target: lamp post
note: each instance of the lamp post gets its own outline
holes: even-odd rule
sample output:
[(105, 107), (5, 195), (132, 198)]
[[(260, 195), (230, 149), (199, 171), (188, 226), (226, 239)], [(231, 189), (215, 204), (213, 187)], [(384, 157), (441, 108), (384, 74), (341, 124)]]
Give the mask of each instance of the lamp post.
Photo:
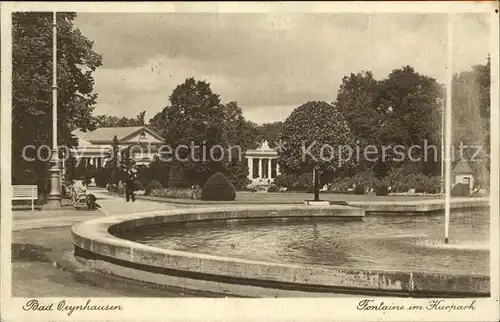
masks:
[(58, 208), (62, 206), (61, 201), (61, 189), (60, 170), (59, 163), (60, 161), (58, 153), (57, 136), (57, 27), (56, 12), (53, 12), (53, 22), (52, 26), (53, 36), (53, 80), (52, 89), (53, 99), (52, 122), (52, 149), (50, 175), (51, 190), (50, 190), (47, 207)]
[(451, 117), (452, 113), (452, 90), (453, 70), (452, 72), (453, 64), (453, 21), (454, 23), (453, 14), (448, 14), (448, 40), (447, 63), (446, 105), (445, 117), (446, 137), (445, 144), (446, 142), (445, 151), (445, 227), (445, 244), (448, 244), (449, 230), (450, 211), (451, 191), (451, 153), (452, 131), (452, 121)]

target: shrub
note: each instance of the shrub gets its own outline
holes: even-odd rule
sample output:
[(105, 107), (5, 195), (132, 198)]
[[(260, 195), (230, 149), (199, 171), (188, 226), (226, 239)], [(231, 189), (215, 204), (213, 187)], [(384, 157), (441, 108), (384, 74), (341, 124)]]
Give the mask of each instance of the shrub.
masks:
[(358, 184), (354, 189), (353, 194), (362, 195), (364, 195), (365, 191), (365, 186), (362, 184)]
[(155, 189), (150, 192), (151, 196), (156, 196), (168, 198), (179, 199), (201, 199), (201, 190), (199, 187), (187, 188), (189, 189), (183, 188), (169, 187), (167, 188), (159, 189)]
[(163, 185), (159, 182), (156, 180), (152, 180), (145, 188), (145, 195), (150, 195), (153, 190), (163, 190)]
[(314, 186), (310, 185), (312, 186), (308, 186), (304, 191), (304, 192), (308, 193), (312, 193), (316, 192), (314, 190)]
[(304, 191), (311, 187), (312, 187), (312, 173), (302, 173), (300, 174), (281, 174), (276, 177), (273, 183), (279, 187), (286, 187), (288, 191)]
[(228, 179), (221, 173), (217, 172), (208, 179), (205, 183), (202, 190), (201, 195), (201, 200), (224, 201), (230, 201), (235, 200), (236, 196), (236, 192), (234, 187)]
[(108, 169), (102, 168), (100, 168), (96, 173), (94, 179), (95, 177), (95, 182), (97, 187), (106, 187), (107, 184), (110, 180), (110, 172), (106, 170)]
[(278, 192), (278, 187), (274, 184), (272, 184), (272, 185), (268, 187), (267, 191), (270, 192)]
[(376, 195), (379, 196), (387, 196), (389, 194), (388, 187), (388, 186), (384, 184), (380, 184), (376, 189)]
[(468, 184), (461, 183), (457, 183), (452, 189), (451, 191), (451, 195), (454, 196), (469, 196), (470, 193)]
[(144, 189), (142, 183), (138, 180), (134, 180), (134, 191), (139, 191)]

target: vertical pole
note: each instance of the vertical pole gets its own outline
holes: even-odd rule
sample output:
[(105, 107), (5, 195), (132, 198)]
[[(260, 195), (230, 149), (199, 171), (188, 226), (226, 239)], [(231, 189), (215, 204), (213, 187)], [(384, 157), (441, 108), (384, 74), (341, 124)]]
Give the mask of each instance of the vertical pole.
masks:
[(445, 99), (444, 97), (441, 101), (441, 107), (440, 105), (441, 111), (441, 160), (440, 164), (441, 168), (440, 175), (440, 193), (443, 194), (444, 192), (444, 183), (445, 169), (444, 171), (445, 165), (445, 134), (445, 112), (444, 114), (445, 108)]
[(61, 185), (60, 175), (59, 160), (57, 144), (57, 27), (56, 12), (53, 12), (53, 22), (52, 26), (53, 32), (53, 82), (52, 86), (53, 98), (52, 121), (52, 150), (51, 163), (50, 176), (51, 188), (49, 196), (48, 205), (50, 207), (61, 207), (61, 196), (60, 183)]
[(447, 63), (447, 79), (446, 112), (445, 118), (446, 124), (446, 138), (445, 140), (446, 146), (445, 150), (446, 154), (445, 158), (446, 162), (445, 171), (446, 172), (445, 183), (445, 244), (448, 244), (449, 232), (450, 206), (451, 196), (451, 155), (452, 133), (452, 91), (453, 69), (453, 24), (454, 20), (452, 14), (448, 14), (448, 40)]

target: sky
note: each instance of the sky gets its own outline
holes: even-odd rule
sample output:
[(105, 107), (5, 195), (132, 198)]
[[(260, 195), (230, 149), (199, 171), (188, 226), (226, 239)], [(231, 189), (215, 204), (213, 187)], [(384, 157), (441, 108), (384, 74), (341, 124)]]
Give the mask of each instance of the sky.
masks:
[[(383, 79), (394, 69), (407, 65), (413, 66), (417, 72), (433, 77), (443, 84), (446, 79), (447, 43), (447, 16), (443, 14), (387, 14), (329, 13), (301, 14), (224, 13), (220, 14), (193, 13), (79, 13), (74, 23), (88, 39), (94, 41), (94, 50), (103, 56), (103, 65), (94, 72), (95, 90), (99, 96), (94, 114), (100, 114), (133, 117), (145, 109), (148, 120), (169, 103), (168, 99), (174, 88), (189, 77), (210, 82), (212, 90), (220, 95), (222, 103), (237, 101), (247, 119), (257, 123), (284, 121), (293, 109), (310, 100), (334, 101), (340, 84), (345, 75), (362, 71), (372, 71), (376, 79)], [(453, 72), (467, 70), (473, 65), (485, 63), (489, 52), (490, 35), (489, 16), (485, 14), (461, 14), (455, 18), (453, 37)]]

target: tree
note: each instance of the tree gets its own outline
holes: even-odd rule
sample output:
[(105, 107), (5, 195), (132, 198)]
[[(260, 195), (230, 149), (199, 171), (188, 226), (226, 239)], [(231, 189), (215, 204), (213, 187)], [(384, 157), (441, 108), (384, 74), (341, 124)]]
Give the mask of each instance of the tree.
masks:
[(258, 133), (254, 140), (254, 142), (260, 142), (263, 140), (267, 140), (272, 148), (279, 139), (283, 122), (277, 121), (279, 122), (265, 123), (261, 125), (253, 125)]
[(140, 112), (136, 117), (138, 125), (143, 126), (145, 125), (145, 118), (146, 110), (145, 110), (141, 112)]
[[(47, 176), (48, 162), (28, 162), (22, 158), (22, 151), (25, 146), (32, 144), (38, 147), (44, 145), (51, 146), (52, 102), (52, 12), (15, 12), (12, 16), (12, 68), (12, 177), (19, 183), (23, 182), (27, 172), (34, 169), (39, 173)], [(89, 40), (77, 29), (72, 25), (77, 13), (62, 12), (57, 14), (57, 22), (58, 40), (57, 45), (58, 121), (58, 143), (70, 146), (74, 143), (71, 137), (71, 131), (77, 128), (87, 129), (93, 127), (91, 114), (98, 94), (93, 93), (94, 85), (92, 74), (102, 64), (102, 57), (93, 51), (93, 43)]]
[(96, 127), (124, 127), (141, 126), (145, 125), (145, 111), (143, 111), (134, 118), (120, 117), (115, 116), (99, 115), (95, 117), (93, 122)]
[[(176, 156), (182, 161), (187, 180), (192, 184), (202, 185), (215, 172), (224, 171), (224, 163), (219, 159), (222, 153), (219, 149), (215, 149), (210, 154), (211, 148), (217, 145), (224, 148), (226, 144), (224, 125), (224, 110), (220, 103), (219, 95), (213, 93), (208, 82), (204, 81), (198, 81), (193, 78), (187, 78), (183, 84), (177, 86), (170, 96), (170, 105), (164, 108), (165, 118), (165, 128), (164, 135), (166, 143), (171, 146), (173, 150), (178, 152)], [(188, 148), (179, 149), (180, 145)]]
[[(407, 148), (411, 146), (423, 146), (426, 139), (428, 145), (440, 146), (441, 120), (440, 104), (438, 99), (443, 97), (442, 88), (435, 79), (418, 73), (410, 66), (406, 66), (400, 69), (393, 70), (388, 77), (379, 83), (379, 101), (376, 108), (383, 120), (380, 122), (379, 139), (380, 144), (390, 146), (401, 145)], [(433, 155), (433, 149), (429, 150), (426, 162), (424, 148), (413, 150), (413, 158), (420, 158), (420, 171), (427, 173), (437, 173), (440, 167), (437, 161), (439, 155)], [(389, 168), (396, 165), (389, 165), (392, 155), (388, 155), (387, 164), (382, 164), (383, 173), (378, 173), (379, 176), (385, 176)]]
[[(489, 186), (489, 170), (490, 162), (489, 158), (490, 148), (490, 61), (489, 57), (486, 64), (473, 66), (471, 70), (461, 72), (461, 73), (454, 75), (452, 85), (452, 104), (453, 108), (452, 121), (453, 136), (452, 140), (455, 154), (454, 158), (457, 162), (462, 158), (470, 161), (469, 164), (476, 174), (476, 179), (483, 188)], [(464, 147), (461, 151), (460, 146)]]
[(378, 99), (378, 83), (373, 77), (372, 72), (361, 72), (356, 74), (352, 73), (348, 76), (344, 77), (339, 89), (336, 100), (333, 104), (345, 117), (356, 140), (359, 140), (361, 146), (365, 146), (369, 144), (379, 145), (378, 136), (373, 134), (378, 133), (381, 125), (381, 114), (377, 111)]
[(315, 200), (319, 200), (319, 177), (322, 171), (338, 171), (351, 165), (353, 160), (345, 153), (349, 150), (342, 148), (348, 146), (354, 148), (354, 140), (346, 120), (336, 107), (321, 101), (310, 101), (296, 108), (283, 124), (281, 135), (283, 146), (279, 153), (279, 164), (284, 173), (305, 173), (314, 171)]
[(165, 136), (166, 126), (166, 110), (165, 108), (153, 116), (154, 117), (149, 120), (149, 127), (151, 127), (154, 131), (158, 133), (162, 136)]
[(228, 179), (237, 189), (244, 189), (249, 182), (248, 177), (248, 165), (243, 156), (246, 150), (254, 147), (255, 139), (257, 132), (253, 125), (244, 118), (242, 110), (238, 105), (237, 102), (230, 102), (222, 106), (224, 113), (224, 127), (227, 149), (231, 151), (230, 159), (228, 152), (225, 162), (227, 162), (226, 167), (226, 171)]

